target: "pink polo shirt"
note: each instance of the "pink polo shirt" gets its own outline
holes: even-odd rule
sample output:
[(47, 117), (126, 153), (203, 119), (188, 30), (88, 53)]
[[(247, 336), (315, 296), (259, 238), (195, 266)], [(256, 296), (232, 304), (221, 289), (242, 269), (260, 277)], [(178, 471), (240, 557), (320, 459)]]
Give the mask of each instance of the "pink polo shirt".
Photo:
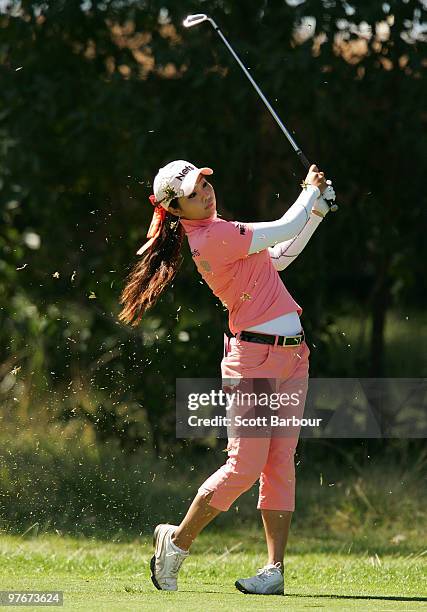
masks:
[(268, 321), (296, 310), (300, 316), (302, 310), (287, 290), (271, 261), (268, 249), (248, 255), (253, 233), (252, 224), (226, 221), (213, 215), (213, 217), (201, 220), (180, 220), (186, 232), (192, 256), (199, 272), (214, 293), (229, 310), (229, 325), (231, 332), (235, 334), (245, 329)]

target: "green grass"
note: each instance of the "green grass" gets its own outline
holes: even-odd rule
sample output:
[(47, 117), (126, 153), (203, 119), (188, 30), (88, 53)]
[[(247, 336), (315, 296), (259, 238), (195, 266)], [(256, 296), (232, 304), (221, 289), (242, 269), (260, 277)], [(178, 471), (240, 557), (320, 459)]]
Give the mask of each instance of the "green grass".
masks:
[(64, 590), (64, 609), (101, 610), (196, 610), (277, 610), (281, 609), (294, 610), (318, 608), (328, 610), (419, 610), (427, 608), (426, 592), (423, 588), (427, 571), (427, 551), (416, 546), (411, 554), (402, 554), (398, 549), (392, 554), (379, 554), (367, 543), (364, 552), (353, 553), (350, 541), (338, 553), (307, 552), (319, 549), (319, 541), (306, 542), (300, 547), (297, 537), (293, 536), (285, 567), (285, 598), (278, 596), (250, 596), (239, 593), (234, 586), (235, 578), (249, 576), (265, 563), (264, 544), (260, 530), (248, 530), (219, 532), (208, 528), (195, 543), (191, 555), (181, 569), (179, 593), (157, 592), (149, 578), (149, 562), (152, 552), (149, 537), (139, 538), (126, 542), (44, 535), (40, 537), (1, 535), (0, 540), (0, 577), (2, 590)]
[[(293, 522), (285, 571), (287, 597), (266, 597), (246, 596), (236, 591), (233, 583), (237, 578), (253, 575), (266, 561), (263, 534), (256, 506), (257, 487), (244, 494), (229, 511), (218, 517), (197, 540), (180, 576), (180, 593), (157, 592), (149, 579), (152, 528), (159, 521), (179, 521), (200, 482), (223, 461), (223, 456), (208, 456), (193, 469), (187, 465), (174, 466), (144, 455), (127, 459), (93, 446), (81, 446), (64, 438), (54, 444), (50, 438), (35, 438), (33, 431), (31, 438), (11, 439), (0, 453), (0, 590), (64, 590), (65, 609), (100, 610), (205, 610), (299, 610), (316, 608), (326, 610), (427, 610), (425, 585), (427, 576), (426, 491), (422, 484), (427, 458), (422, 451), (393, 463), (388, 455), (373, 457), (363, 465), (342, 449), (339, 461), (313, 460), (308, 448), (298, 462), (297, 506)], [(322, 445), (322, 457), (333, 451), (331, 447)]]
[[(58, 530), (67, 535), (103, 536), (110, 537), (119, 532), (136, 535), (150, 532), (154, 524), (183, 516), (200, 483), (225, 461), (225, 452), (210, 451), (188, 463), (181, 454), (175, 462), (156, 459), (144, 449), (133, 456), (123, 456), (118, 450), (84, 442), (80, 431), (65, 432), (58, 427), (56, 437), (28, 429), (18, 437), (0, 435), (0, 528), (10, 533), (22, 533), (36, 522), (40, 533)], [(386, 529), (394, 536), (402, 532), (407, 539), (424, 531), (427, 518), (427, 489), (421, 486), (427, 465), (427, 453), (418, 450), (409, 456), (402, 452), (399, 462), (391, 453), (377, 452), (361, 463), (349, 452), (329, 441), (308, 442), (297, 459), (297, 508), (293, 525), (307, 532), (320, 531), (334, 538), (342, 532), (358, 536), (363, 531), (373, 537), (378, 528)], [(259, 519), (256, 507), (258, 490), (256, 486), (239, 498), (230, 511), (220, 516), (215, 522), (223, 529), (235, 529), (236, 519), (247, 528)]]

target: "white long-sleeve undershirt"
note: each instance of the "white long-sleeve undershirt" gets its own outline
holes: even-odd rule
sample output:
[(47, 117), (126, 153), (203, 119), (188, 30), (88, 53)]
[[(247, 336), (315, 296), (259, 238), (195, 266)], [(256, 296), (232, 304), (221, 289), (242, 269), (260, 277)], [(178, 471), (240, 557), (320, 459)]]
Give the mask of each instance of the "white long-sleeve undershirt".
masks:
[(320, 190), (316, 187), (312, 185), (308, 185), (300, 194), (294, 203), (279, 220), (268, 222), (260, 222), (252, 223), (253, 233), (251, 244), (249, 250), (249, 254), (252, 254), (292, 239), (300, 233), (309, 220), (311, 211), (316, 200), (320, 195)]
[(297, 312), (293, 311), (252, 327), (246, 327), (246, 331), (253, 331), (266, 334), (275, 335), (293, 336), (299, 334), (302, 328), (299, 316)]
[(290, 240), (279, 243), (268, 249), (270, 254), (271, 260), (276, 270), (281, 271), (290, 265), (303, 250), (322, 221), (322, 217), (311, 213), (309, 218), (299, 234)]

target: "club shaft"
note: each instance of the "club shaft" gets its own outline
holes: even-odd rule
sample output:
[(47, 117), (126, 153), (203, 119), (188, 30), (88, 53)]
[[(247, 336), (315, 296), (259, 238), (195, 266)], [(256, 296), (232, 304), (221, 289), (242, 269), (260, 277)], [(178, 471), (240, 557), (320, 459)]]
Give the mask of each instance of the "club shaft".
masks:
[(212, 25), (230, 52), (231, 53), (258, 94), (271, 114), (274, 118), (282, 131), (297, 154), (301, 162), (306, 169), (309, 169), (310, 163), (301, 150), (290, 133), (286, 128), (273, 108), (241, 60), (219, 28), (213, 20), (209, 19)]
[[(309, 169), (311, 165), (309, 161), (306, 157), (284, 125), (275, 111), (241, 60), (219, 28), (212, 18), (209, 17), (205, 14), (199, 14), (197, 15), (190, 15), (184, 22), (184, 27), (192, 27), (193, 25), (197, 25), (203, 21), (209, 21), (241, 68), (248, 79), (258, 94), (293, 148), (305, 169)], [(335, 212), (338, 208), (334, 200), (332, 203), (327, 202), (331, 211)]]

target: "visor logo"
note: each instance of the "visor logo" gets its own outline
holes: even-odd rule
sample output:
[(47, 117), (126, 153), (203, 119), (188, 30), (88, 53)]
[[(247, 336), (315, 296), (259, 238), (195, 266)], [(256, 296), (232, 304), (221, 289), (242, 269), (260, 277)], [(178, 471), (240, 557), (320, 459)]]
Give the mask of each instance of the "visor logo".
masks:
[(181, 171), (175, 178), (180, 181), (182, 182), (183, 179), (190, 171), (195, 169), (193, 166), (187, 165)]

